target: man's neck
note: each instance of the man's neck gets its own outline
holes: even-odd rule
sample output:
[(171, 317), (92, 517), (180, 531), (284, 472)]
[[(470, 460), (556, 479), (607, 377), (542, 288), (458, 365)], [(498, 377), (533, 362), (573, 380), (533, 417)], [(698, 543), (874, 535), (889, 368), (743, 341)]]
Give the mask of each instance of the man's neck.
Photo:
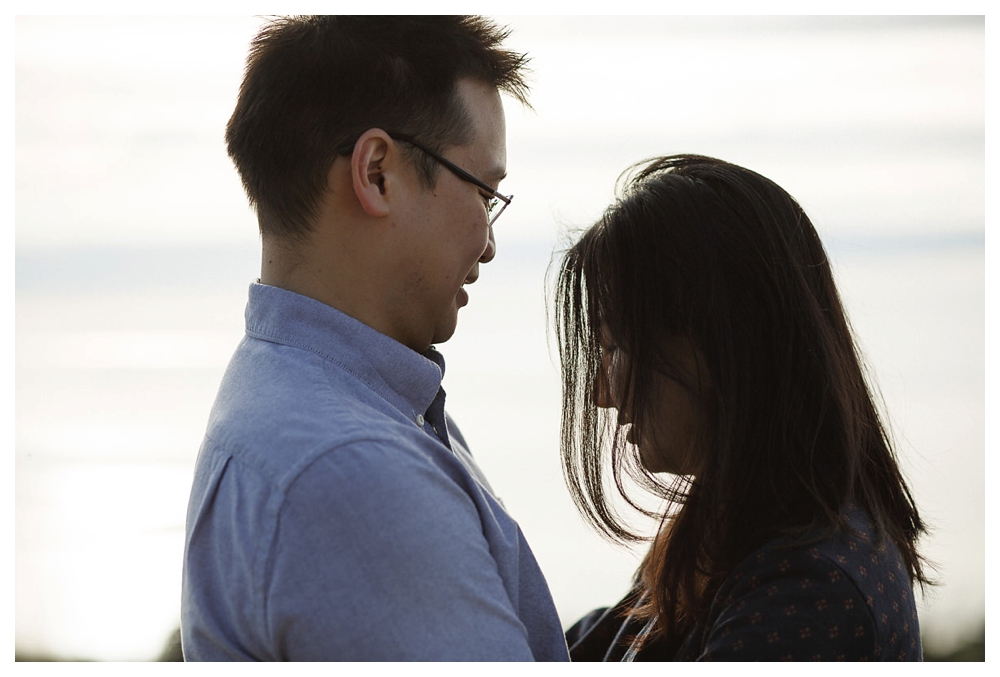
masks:
[(379, 271), (380, 260), (370, 261), (361, 251), (345, 253), (345, 247), (317, 242), (288, 243), (265, 240), (262, 249), (260, 282), (306, 296), (338, 310), (379, 332), (407, 345), (417, 352), (423, 352), (427, 347), (410, 345), (388, 320), (392, 318), (392, 313), (386, 311), (386, 291), (381, 283), (387, 276)]

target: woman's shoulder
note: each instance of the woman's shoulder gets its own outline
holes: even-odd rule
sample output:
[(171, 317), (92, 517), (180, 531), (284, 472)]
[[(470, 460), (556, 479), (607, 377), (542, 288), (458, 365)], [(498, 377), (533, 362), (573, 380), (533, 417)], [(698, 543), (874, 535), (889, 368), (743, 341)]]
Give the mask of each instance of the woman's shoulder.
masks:
[(819, 529), (803, 534), (773, 538), (748, 556), (734, 568), (724, 585), (738, 585), (761, 575), (780, 578), (821, 572), (834, 581), (840, 580), (841, 576), (854, 583), (861, 589), (867, 589), (873, 580), (877, 591), (879, 582), (898, 584), (888, 587), (900, 587), (910, 590), (910, 583), (906, 566), (898, 550), (890, 540), (878, 536), (865, 512), (851, 503), (843, 512), (844, 527), (840, 529)]
[(843, 512), (844, 525), (842, 529), (816, 531), (797, 538), (782, 537), (773, 539), (748, 557), (734, 570), (732, 578), (758, 575), (777, 579), (804, 578), (830, 584), (846, 583), (854, 588), (865, 604), (873, 613), (885, 604), (898, 606), (902, 603), (913, 607), (913, 620), (916, 620), (911, 583), (903, 558), (891, 540), (878, 535), (866, 513), (852, 502)]
[(890, 542), (879, 542), (863, 512), (851, 507), (845, 513), (847, 528), (827, 533), (817, 532), (798, 539), (776, 538), (752, 553), (732, 571), (715, 595), (701, 642), (691, 648), (709, 658), (714, 650), (718, 658), (752, 645), (758, 657), (762, 648), (775, 659), (785, 658), (837, 660), (920, 659), (919, 631), (911, 586), (902, 559)]

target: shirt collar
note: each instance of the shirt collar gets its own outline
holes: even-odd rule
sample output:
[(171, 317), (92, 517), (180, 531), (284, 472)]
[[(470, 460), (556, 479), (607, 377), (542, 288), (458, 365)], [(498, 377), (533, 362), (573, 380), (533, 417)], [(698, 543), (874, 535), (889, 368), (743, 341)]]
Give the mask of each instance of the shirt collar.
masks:
[(444, 357), (433, 347), (421, 354), (334, 308), (316, 300), (278, 287), (254, 283), (249, 288), (249, 299), (245, 313), (247, 336), (308, 350), (337, 364), (370, 387), (410, 419), (426, 412), (439, 390), (444, 372)]

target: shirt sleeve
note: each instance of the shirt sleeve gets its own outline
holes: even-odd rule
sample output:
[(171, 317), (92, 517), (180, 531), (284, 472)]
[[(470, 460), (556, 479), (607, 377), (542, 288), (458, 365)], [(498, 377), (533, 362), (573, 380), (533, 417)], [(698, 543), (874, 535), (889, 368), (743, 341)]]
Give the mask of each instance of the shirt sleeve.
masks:
[(484, 534), (483, 518), (460, 471), (449, 472), (417, 454), (400, 451), (387, 442), (356, 443), (324, 454), (290, 486), (279, 514), (262, 586), (263, 603), (275, 659), (311, 661), (532, 660), (526, 629), (518, 617)]
[(721, 600), (713, 610), (714, 618), (707, 632), (704, 648), (697, 660), (764, 661), (862, 661), (875, 659), (876, 626), (862, 594), (839, 566), (814, 549), (806, 551), (776, 550), (758, 554), (755, 562), (741, 571), (730, 589), (720, 591)]

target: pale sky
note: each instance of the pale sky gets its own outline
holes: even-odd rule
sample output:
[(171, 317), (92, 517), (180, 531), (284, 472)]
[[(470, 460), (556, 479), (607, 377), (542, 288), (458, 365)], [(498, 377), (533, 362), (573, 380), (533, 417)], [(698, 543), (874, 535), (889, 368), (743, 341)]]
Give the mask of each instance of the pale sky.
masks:
[[(503, 186), (519, 198), (503, 223), (508, 241), (550, 243), (560, 222), (583, 225), (595, 218), (611, 198), (615, 177), (629, 165), (656, 153), (699, 152), (743, 164), (777, 181), (802, 202), (824, 233), (894, 235), (982, 230), (985, 216), (985, 38), (982, 19), (703, 17), (497, 17), (515, 30), (509, 44), (533, 55), (533, 112), (507, 101), (509, 177)], [(254, 221), (221, 140), (238, 88), (246, 46), (261, 20), (236, 17), (19, 17), (16, 21), (15, 61), (16, 243), (19, 249), (80, 245), (159, 246), (169, 244), (253, 243)]]
[[(696, 151), (744, 165), (776, 181), (802, 203), (829, 248), (926, 237), (972, 239), (976, 244), (944, 255), (926, 248), (916, 256), (853, 260), (839, 284), (902, 432), (904, 450), (914, 450), (924, 504), (943, 525), (931, 552), (954, 554), (949, 582), (930, 620), (938, 636), (957, 610), (979, 622), (981, 518), (965, 467), (983, 467), (982, 241), (985, 237), (985, 32), (982, 18), (813, 17), (498, 17), (514, 31), (508, 44), (533, 56), (532, 111), (507, 100), (509, 176), (500, 189), (517, 197), (497, 226), (498, 261), (485, 272), (447, 350), (449, 401), (485, 470), (529, 535), (566, 620), (612, 598), (635, 567), (583, 532), (575, 514), (556, 500), (564, 494), (553, 442), (559, 414), (558, 378), (546, 348), (541, 269), (534, 254), (548, 254), (563, 229), (590, 225), (612, 198), (615, 178), (631, 164), (655, 155)], [(14, 241), (17, 254), (38, 254), (31, 265), (18, 265), (18, 286), (31, 273), (52, 285), (17, 298), (18, 493), (43, 488), (44, 500), (19, 504), (33, 549), (17, 584), (39, 593), (18, 609), (19, 636), (72, 655), (150, 657), (175, 622), (177, 589), (160, 586), (140, 600), (123, 582), (144, 577), (172, 582), (190, 468), (88, 463), (98, 452), (193, 458), (222, 367), (240, 334), (243, 298), (213, 297), (256, 276), (254, 256), (215, 261), (218, 251), (251, 251), (257, 245), (256, 222), (223, 146), (224, 127), (233, 107), (249, 41), (262, 20), (251, 17), (18, 17), (15, 21)], [(151, 295), (149, 281), (162, 279), (142, 265), (175, 246), (208, 252), (190, 268), (211, 267), (226, 284)], [(94, 276), (107, 261), (131, 261), (132, 251), (90, 258), (91, 248), (143, 248), (106, 295), (82, 293), (77, 273)], [(837, 11), (876, 11), (892, 3), (839, 3)], [(152, 512), (120, 511), (118, 500), (150, 504)], [(52, 253), (77, 262), (78, 268), (53, 271)], [(181, 3), (170, 9), (203, 11), (213, 3)], [(121, 533), (137, 533), (139, 546), (120, 540)], [(949, 12), (984, 4), (949, 3)], [(498, 407), (512, 416), (497, 426)], [(101, 556), (78, 562), (91, 549)]]

